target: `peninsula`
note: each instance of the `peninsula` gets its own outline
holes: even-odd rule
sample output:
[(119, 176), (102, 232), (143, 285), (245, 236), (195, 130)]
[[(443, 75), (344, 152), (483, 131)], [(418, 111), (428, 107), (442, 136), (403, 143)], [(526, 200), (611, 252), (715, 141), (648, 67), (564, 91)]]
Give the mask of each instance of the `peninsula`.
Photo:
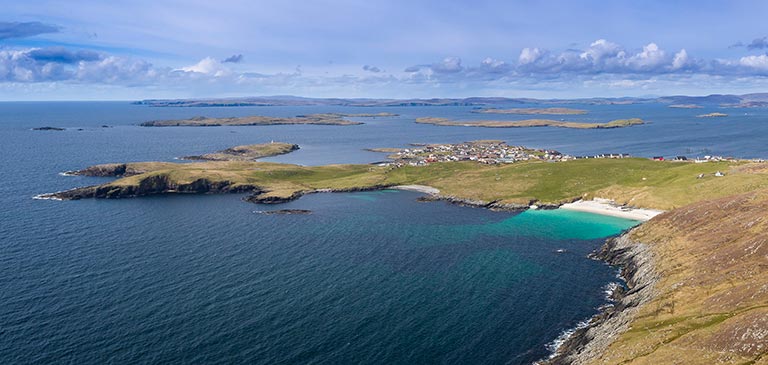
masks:
[(483, 109), (472, 110), (473, 113), (486, 114), (501, 114), (524, 115), (576, 115), (587, 114), (588, 110), (567, 108), (520, 108), (504, 109), (487, 108)]
[(187, 119), (169, 120), (158, 120), (141, 123), (139, 126), (152, 127), (190, 126), (197, 127), (228, 126), (248, 126), (271, 125), (337, 125), (342, 126), (355, 125), (359, 125), (364, 123), (349, 120), (344, 118), (366, 118), (387, 117), (398, 116), (395, 114), (383, 113), (348, 114), (340, 113), (325, 113), (321, 114), (300, 115), (292, 117), (253, 116), (239, 117), (215, 118), (199, 116)]
[[(304, 194), (322, 191), (350, 191), (376, 189), (401, 185), (422, 185), (437, 188), (444, 198), (475, 203), (479, 205), (502, 209), (525, 209), (533, 204), (555, 206), (581, 199), (599, 197), (638, 207), (665, 210), (674, 209), (708, 197), (726, 196), (768, 186), (768, 164), (732, 161), (716, 161), (698, 164), (648, 160), (644, 158), (618, 158), (562, 159), (530, 158), (531, 151), (508, 148), (506, 153), (512, 156), (526, 154), (529, 158), (506, 164), (488, 164), (477, 161), (449, 161), (412, 165), (408, 164), (379, 166), (365, 165), (341, 165), (309, 166), (247, 161), (210, 161), (191, 163), (153, 162), (119, 163), (92, 166), (72, 173), (89, 176), (117, 176), (121, 178), (109, 183), (43, 195), (42, 198), (69, 199), (94, 198), (120, 198), (171, 193), (199, 193), (252, 192), (248, 200), (253, 202), (293, 200)], [(717, 171), (726, 172), (723, 176), (716, 176)]]
[(443, 126), (483, 127), (488, 128), (510, 128), (533, 127), (554, 127), (580, 129), (607, 129), (627, 127), (644, 124), (643, 120), (638, 118), (616, 120), (605, 123), (590, 123), (561, 121), (546, 119), (532, 119), (517, 121), (488, 121), (484, 120), (472, 121), (454, 121), (446, 118), (428, 117), (416, 118), (416, 123)]

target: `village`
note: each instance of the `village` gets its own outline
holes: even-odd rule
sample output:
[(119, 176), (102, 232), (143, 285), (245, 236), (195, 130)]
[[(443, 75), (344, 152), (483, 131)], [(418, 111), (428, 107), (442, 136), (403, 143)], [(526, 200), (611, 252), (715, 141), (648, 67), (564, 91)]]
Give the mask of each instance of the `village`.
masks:
[[(409, 166), (424, 166), (432, 163), (460, 161), (473, 161), (483, 164), (506, 164), (518, 162), (535, 160), (553, 162), (561, 162), (579, 159), (598, 158), (614, 159), (629, 158), (633, 156), (625, 153), (612, 153), (583, 156), (572, 156), (555, 150), (539, 149), (533, 149), (522, 146), (512, 146), (503, 141), (491, 140), (482, 140), (453, 144), (412, 144), (413, 148), (395, 149), (370, 149), (379, 152), (389, 152), (388, 158), (392, 161), (380, 162), (378, 166), (390, 166), (394, 167)], [(705, 156), (701, 158), (690, 159), (685, 156), (676, 156), (670, 161), (701, 163), (723, 161), (736, 161), (736, 159), (718, 156)], [(666, 161), (664, 156), (653, 156), (651, 160)]]

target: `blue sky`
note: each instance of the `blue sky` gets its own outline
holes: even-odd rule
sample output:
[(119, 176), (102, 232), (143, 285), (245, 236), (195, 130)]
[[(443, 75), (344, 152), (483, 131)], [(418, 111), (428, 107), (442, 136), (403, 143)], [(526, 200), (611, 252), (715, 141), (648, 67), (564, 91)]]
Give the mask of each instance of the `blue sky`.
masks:
[(768, 30), (764, 18), (768, 11), (767, 1), (356, 1), (110, 1), (0, 1), (0, 100), (84, 100), (242, 96), (287, 94), (320, 97), (436, 97), (497, 96), (541, 98), (768, 92)]

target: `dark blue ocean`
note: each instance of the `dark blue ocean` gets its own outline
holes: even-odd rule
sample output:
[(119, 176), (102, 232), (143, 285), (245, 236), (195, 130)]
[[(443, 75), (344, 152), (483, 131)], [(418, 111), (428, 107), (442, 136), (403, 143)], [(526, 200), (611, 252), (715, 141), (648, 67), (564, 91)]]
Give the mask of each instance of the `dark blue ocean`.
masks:
[[(88, 200), (64, 202), (31, 199), (38, 194), (104, 182), (109, 179), (63, 176), (57, 173), (100, 163), (149, 160), (172, 161), (175, 157), (210, 152), (235, 145), (279, 141), (298, 143), (302, 150), (269, 160), (310, 165), (332, 163), (368, 163), (384, 158), (362, 148), (402, 146), (412, 143), (499, 139), (532, 147), (553, 148), (572, 155), (617, 152), (639, 155), (731, 155), (741, 157), (768, 157), (768, 147), (753, 136), (768, 133), (766, 109), (728, 109), (729, 118), (702, 119), (691, 116), (723, 109), (669, 109), (662, 105), (586, 106), (593, 113), (569, 119), (642, 117), (649, 125), (613, 130), (575, 130), (551, 128), (494, 129), (417, 125), (412, 122), (417, 116), (444, 116), (459, 119), (510, 117), (470, 114), (471, 107), (346, 108), (316, 107), (155, 108), (121, 102), (0, 103), (0, 364), (206, 363), (307, 364), (399, 364), (430, 363), (525, 364), (547, 356), (552, 340), (605, 305), (605, 285), (616, 281), (616, 269), (585, 257), (606, 239), (637, 222), (564, 211), (503, 213), (439, 203), (416, 203), (419, 193), (390, 191), (311, 195), (281, 206), (259, 206), (241, 201), (242, 195), (200, 196), (168, 196), (121, 200)], [(206, 116), (272, 115), (289, 116), (318, 112), (381, 112), (399, 113), (400, 117), (365, 120), (362, 126), (282, 126), (194, 128), (143, 128), (135, 125), (146, 120)], [(254, 211), (283, 208), (311, 209), (312, 215), (262, 215)], [(64, 127), (65, 131), (31, 131), (42, 126)]]

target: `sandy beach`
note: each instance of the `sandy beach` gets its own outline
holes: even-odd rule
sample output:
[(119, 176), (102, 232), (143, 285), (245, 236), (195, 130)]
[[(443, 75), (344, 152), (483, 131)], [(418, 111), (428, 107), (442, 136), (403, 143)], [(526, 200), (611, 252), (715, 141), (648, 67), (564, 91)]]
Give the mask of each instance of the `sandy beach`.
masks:
[(642, 221), (646, 221), (664, 212), (660, 210), (633, 208), (622, 206), (617, 204), (612, 200), (596, 198), (596, 199), (587, 201), (581, 200), (572, 203), (564, 204), (559, 208), (564, 209), (591, 213), (611, 216)]
[(440, 190), (429, 186), (419, 185), (400, 185), (393, 187), (393, 189), (410, 191), (414, 191), (423, 193), (435, 195), (439, 193), (441, 191)]

